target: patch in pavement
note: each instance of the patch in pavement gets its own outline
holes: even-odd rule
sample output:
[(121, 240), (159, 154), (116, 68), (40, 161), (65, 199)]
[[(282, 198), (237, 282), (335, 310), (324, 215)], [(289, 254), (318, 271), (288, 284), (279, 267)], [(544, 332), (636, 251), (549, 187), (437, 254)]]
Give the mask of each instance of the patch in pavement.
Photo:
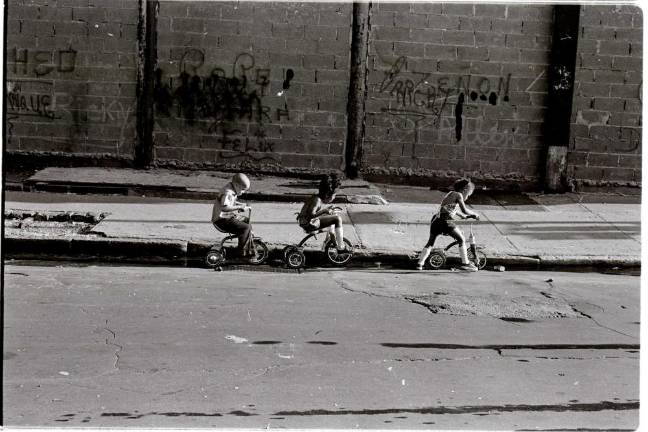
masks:
[(466, 316), (488, 316), (501, 319), (510, 322), (525, 322), (544, 319), (569, 318), (583, 318), (581, 314), (576, 311), (566, 302), (555, 298), (540, 298), (525, 296), (512, 298), (507, 296), (492, 295), (487, 297), (436, 293), (430, 295), (411, 297), (405, 297), (414, 303), (426, 306), (432, 313)]

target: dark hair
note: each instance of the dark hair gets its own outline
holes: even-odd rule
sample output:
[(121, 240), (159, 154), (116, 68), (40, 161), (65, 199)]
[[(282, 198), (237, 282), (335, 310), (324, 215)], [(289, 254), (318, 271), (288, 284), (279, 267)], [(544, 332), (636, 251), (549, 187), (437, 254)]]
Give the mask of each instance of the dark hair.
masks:
[(473, 190), (474, 190), (475, 186), (468, 178), (463, 178), (454, 182), (453, 187), (455, 191), (459, 192), (463, 191), (466, 187), (468, 187)]
[(339, 187), (341, 182), (336, 174), (332, 174), (328, 175), (324, 175), (320, 181), (318, 195), (320, 198), (324, 198), (332, 196), (336, 192), (338, 187)]

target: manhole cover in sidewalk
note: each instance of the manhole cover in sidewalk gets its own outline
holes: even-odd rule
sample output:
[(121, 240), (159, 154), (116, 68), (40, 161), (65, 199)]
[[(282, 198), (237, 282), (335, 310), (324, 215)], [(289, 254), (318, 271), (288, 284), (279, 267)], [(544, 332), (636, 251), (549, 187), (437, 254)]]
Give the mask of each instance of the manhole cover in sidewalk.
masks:
[(424, 306), (434, 313), (467, 316), (488, 316), (514, 322), (521, 322), (545, 319), (566, 318), (579, 318), (583, 316), (577, 312), (567, 303), (559, 299), (547, 298), (540, 298), (525, 296), (514, 298), (494, 295), (485, 297), (461, 295), (432, 294), (424, 296), (408, 297), (410, 301)]

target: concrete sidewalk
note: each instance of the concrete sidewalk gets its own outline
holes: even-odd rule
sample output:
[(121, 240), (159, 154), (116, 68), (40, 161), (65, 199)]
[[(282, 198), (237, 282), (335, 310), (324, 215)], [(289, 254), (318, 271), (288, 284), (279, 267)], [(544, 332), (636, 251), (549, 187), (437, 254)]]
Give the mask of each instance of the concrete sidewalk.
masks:
[[(209, 201), (127, 199), (123, 197), (105, 197), (90, 199), (86, 196), (15, 192), (5, 192), (5, 212), (29, 213), (38, 212), (45, 214), (54, 212), (103, 213), (107, 216), (84, 234), (49, 237), (34, 235), (18, 228), (6, 228), (4, 250), (7, 258), (35, 257), (48, 251), (78, 258), (96, 258), (121, 261), (144, 260), (171, 262), (201, 260), (209, 246), (223, 237), (210, 225), (211, 205)], [(477, 242), (485, 250), (489, 265), (502, 264), (508, 267), (545, 268), (556, 266), (584, 266), (635, 267), (641, 264), (640, 205), (624, 203), (580, 202), (569, 196), (533, 195), (533, 205), (477, 204), (472, 207), (482, 215), (482, 220), (473, 224)], [(345, 235), (358, 247), (357, 261), (390, 262), (406, 267), (411, 267), (416, 254), (426, 243), (430, 217), (438, 208), (438, 204), (406, 203), (390, 203), (386, 205), (344, 204)], [(296, 243), (305, 235), (294, 219), (302, 203), (270, 202), (254, 202), (252, 219), (255, 233), (274, 249)], [(429, 191), (430, 202), (439, 203), (443, 192)], [(321, 248), (321, 237), (308, 245), (314, 249)], [(469, 229), (468, 222), (460, 221), (467, 236)], [(450, 241), (444, 238), (438, 244), (439, 248)]]

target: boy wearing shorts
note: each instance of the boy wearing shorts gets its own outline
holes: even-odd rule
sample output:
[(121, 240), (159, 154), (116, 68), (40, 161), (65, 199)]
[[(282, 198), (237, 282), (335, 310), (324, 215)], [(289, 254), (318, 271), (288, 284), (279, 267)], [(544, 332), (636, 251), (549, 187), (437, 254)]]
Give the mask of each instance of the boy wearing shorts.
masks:
[(438, 213), (434, 215), (431, 221), (429, 239), (419, 256), (417, 264), (417, 269), (422, 270), (425, 262), (432, 250), (434, 244), (438, 236), (442, 234), (449, 235), (459, 242), (459, 248), (462, 264), (461, 269), (467, 271), (478, 271), (477, 267), (468, 260), (466, 243), (462, 232), (453, 222), (453, 217), (456, 215), (462, 219), (471, 218), (479, 219), (479, 216), (465, 206), (465, 201), (470, 197), (474, 190), (474, 185), (469, 179), (459, 179), (453, 185), (453, 191), (449, 192), (443, 199), (440, 205)]

